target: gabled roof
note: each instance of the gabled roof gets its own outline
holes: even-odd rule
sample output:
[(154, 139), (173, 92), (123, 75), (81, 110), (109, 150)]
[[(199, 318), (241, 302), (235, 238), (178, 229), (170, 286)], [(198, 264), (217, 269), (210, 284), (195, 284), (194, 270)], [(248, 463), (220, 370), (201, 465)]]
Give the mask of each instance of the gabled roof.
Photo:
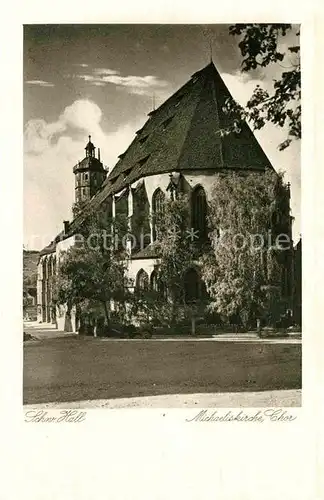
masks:
[(132, 260), (141, 259), (148, 259), (157, 258), (159, 257), (159, 253), (157, 249), (157, 245), (155, 241), (144, 248), (140, 250), (136, 253), (132, 255)]
[(122, 155), (107, 179), (106, 184), (114, 184), (121, 174), (126, 174), (124, 182), (130, 183), (143, 176), (172, 171), (239, 167), (248, 168), (263, 168), (271, 164), (248, 126), (244, 125), (240, 134), (222, 135), (221, 131), (229, 126), (231, 119), (223, 110), (226, 99), (232, 96), (212, 62), (207, 66), (194, 74), (190, 80), (157, 109), (149, 113), (149, 118), (143, 127), (138, 132), (127, 150)]
[[(97, 208), (110, 195), (116, 193), (130, 184), (145, 176), (174, 171), (183, 172), (192, 170), (257, 169), (272, 168), (269, 161), (248, 125), (243, 123), (241, 133), (225, 135), (221, 133), (231, 123), (231, 119), (223, 110), (226, 101), (231, 95), (212, 61), (206, 67), (192, 75), (191, 79), (155, 110), (149, 113), (149, 118), (141, 129), (136, 132), (136, 136), (126, 151), (119, 155), (119, 160), (97, 193), (90, 201), (90, 207)], [(71, 234), (84, 218), (81, 213), (70, 225)]]

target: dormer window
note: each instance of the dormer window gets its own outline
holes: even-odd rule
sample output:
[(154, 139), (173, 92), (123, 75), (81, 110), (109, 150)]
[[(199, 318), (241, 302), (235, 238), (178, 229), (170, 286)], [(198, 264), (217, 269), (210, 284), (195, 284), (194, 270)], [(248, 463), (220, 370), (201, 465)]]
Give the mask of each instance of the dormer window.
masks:
[(175, 105), (175, 107), (178, 107), (180, 105), (182, 98), (183, 100), (183, 95), (179, 96), (177, 101)]
[(110, 184), (114, 184), (118, 178), (119, 175), (115, 175), (115, 176), (109, 178), (109, 181), (112, 183)]
[(171, 122), (173, 118), (173, 116), (170, 117), (166, 119), (166, 120), (162, 122), (162, 126), (163, 130), (165, 130)]
[(147, 155), (147, 156), (138, 161), (139, 165), (142, 166), (146, 163), (150, 155)]
[(148, 137), (148, 135), (145, 136), (139, 139), (140, 144), (144, 144), (146, 141)]
[(123, 172), (124, 176), (124, 182), (130, 173), (131, 173), (132, 169), (133, 168), (130, 168), (128, 169)]

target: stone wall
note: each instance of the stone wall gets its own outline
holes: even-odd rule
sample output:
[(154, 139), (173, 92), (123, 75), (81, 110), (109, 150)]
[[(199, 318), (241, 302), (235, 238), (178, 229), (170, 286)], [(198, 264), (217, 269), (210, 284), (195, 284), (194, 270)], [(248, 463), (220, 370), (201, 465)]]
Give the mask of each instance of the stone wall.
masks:
[[(172, 178), (175, 183), (180, 182), (182, 192), (190, 197), (193, 190), (198, 186), (202, 186), (205, 191), (207, 200), (212, 198), (213, 186), (220, 172), (205, 170), (191, 171), (184, 172), (181, 177), (176, 173), (164, 173), (146, 177), (131, 185), (127, 195), (119, 196), (122, 192), (116, 194), (111, 201), (110, 210), (113, 215), (121, 211), (128, 215), (130, 219), (129, 231), (132, 231), (132, 220), (134, 221), (136, 207), (142, 206), (135, 197), (145, 195), (145, 229), (150, 235), (148, 243), (153, 241), (153, 231), (151, 219), (152, 213), (152, 200), (154, 192), (159, 188), (166, 194), (166, 199), (170, 195), (167, 189)], [(57, 242), (55, 251), (51, 254), (41, 256), (38, 266), (37, 297), (38, 311), (38, 321), (56, 323), (58, 328), (65, 331), (76, 331), (76, 323), (74, 310), (70, 311), (63, 307), (53, 311), (51, 307), (52, 291), (52, 276), (56, 273), (57, 267), (63, 253), (76, 243), (76, 236)], [(128, 265), (128, 274), (135, 284), (138, 273), (142, 268), (148, 274), (149, 280), (157, 262), (156, 258), (130, 258)], [(136, 255), (139, 249), (137, 247), (132, 253)], [(289, 199), (287, 199), (288, 206), (287, 210), (289, 214)], [(107, 206), (107, 199), (102, 205)], [(140, 228), (136, 226), (136, 233)]]
[(54, 279), (57, 273), (58, 266), (63, 252), (67, 250), (75, 244), (75, 237), (74, 236), (58, 242), (53, 252), (40, 256), (37, 268), (37, 320), (38, 322), (55, 324), (58, 329), (65, 331), (75, 331), (75, 315), (65, 308), (58, 308), (53, 306), (53, 293)]

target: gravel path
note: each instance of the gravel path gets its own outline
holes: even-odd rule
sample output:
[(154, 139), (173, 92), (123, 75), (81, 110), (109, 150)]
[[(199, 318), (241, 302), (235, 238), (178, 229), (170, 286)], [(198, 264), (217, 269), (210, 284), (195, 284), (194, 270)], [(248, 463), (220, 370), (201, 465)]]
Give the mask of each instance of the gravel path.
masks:
[(24, 409), (38, 408), (61, 409), (59, 408), (103, 409), (149, 408), (190, 408), (194, 407), (201, 408), (228, 408), (251, 407), (297, 407), (301, 406), (301, 390), (277, 390), (273, 391), (247, 392), (217, 393), (185, 394), (150, 396), (145, 397), (125, 398), (89, 400), (67, 403), (49, 403), (30, 405), (25, 405)]

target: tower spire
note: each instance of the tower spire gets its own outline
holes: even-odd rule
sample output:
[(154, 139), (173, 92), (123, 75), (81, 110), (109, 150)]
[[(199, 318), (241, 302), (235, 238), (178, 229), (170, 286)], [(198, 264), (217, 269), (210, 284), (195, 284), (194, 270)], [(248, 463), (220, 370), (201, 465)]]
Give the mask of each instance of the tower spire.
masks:
[(88, 135), (88, 142), (85, 147), (86, 156), (74, 166), (73, 171), (75, 175), (75, 199), (76, 203), (83, 201), (88, 201), (97, 193), (105, 179), (107, 174), (106, 170), (103, 167), (100, 156), (100, 148), (98, 148), (98, 158), (96, 158), (94, 145), (91, 141), (91, 135)]
[(93, 157), (95, 156), (94, 151), (95, 153), (95, 147), (93, 143), (91, 141), (91, 135), (89, 135), (89, 141), (85, 148), (86, 152), (86, 156), (89, 157)]
[(212, 45), (212, 35), (207, 26), (205, 26), (202, 31), (203, 36), (205, 40), (207, 46), (206, 47), (208, 46), (209, 52), (209, 62), (211, 63), (213, 62)]
[(211, 39), (209, 39), (209, 43), (210, 57), (210, 63), (214, 62), (213, 61), (212, 47), (212, 43)]

